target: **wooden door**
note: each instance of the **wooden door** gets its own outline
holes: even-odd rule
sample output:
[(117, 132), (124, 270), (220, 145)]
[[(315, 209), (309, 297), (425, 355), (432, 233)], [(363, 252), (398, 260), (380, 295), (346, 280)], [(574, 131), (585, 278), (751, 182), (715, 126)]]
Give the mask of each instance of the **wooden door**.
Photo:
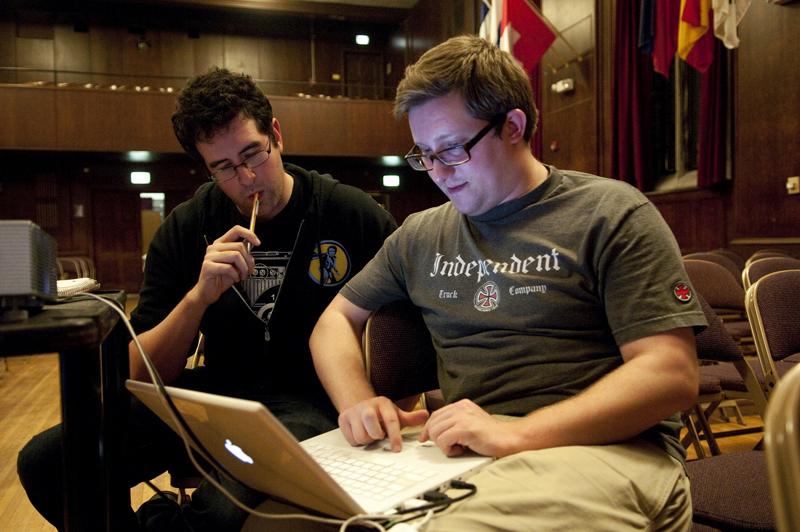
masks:
[(92, 196), (92, 223), (94, 259), (98, 280), (104, 289), (122, 289), (129, 293), (139, 293), (142, 277), (141, 224), (140, 201), (138, 192), (109, 190), (95, 190)]

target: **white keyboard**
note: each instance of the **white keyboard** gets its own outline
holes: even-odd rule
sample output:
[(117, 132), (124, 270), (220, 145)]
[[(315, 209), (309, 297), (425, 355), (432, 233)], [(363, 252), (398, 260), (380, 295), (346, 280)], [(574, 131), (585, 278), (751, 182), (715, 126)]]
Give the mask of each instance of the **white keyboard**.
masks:
[(325, 471), (329, 474), (350, 494), (378, 500), (391, 495), (435, 475), (435, 473), (418, 467), (398, 463), (391, 458), (391, 453), (379, 454), (375, 452), (364, 452), (364, 457), (355, 457), (353, 452), (330, 446), (315, 443), (304, 446)]

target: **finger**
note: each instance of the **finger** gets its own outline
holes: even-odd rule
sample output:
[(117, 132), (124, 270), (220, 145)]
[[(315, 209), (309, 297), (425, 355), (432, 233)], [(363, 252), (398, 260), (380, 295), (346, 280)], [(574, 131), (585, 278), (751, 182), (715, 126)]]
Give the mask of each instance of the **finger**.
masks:
[(243, 241), (247, 241), (251, 243), (251, 245), (256, 246), (261, 245), (261, 242), (255, 233), (240, 225), (235, 225), (224, 234), (214, 241), (214, 244), (229, 243), (237, 243)]
[(350, 421), (345, 415), (341, 415), (339, 419), (339, 426), (346, 440), (352, 445), (356, 445), (355, 439), (354, 439), (351, 426)]
[(370, 441), (380, 440), (386, 437), (385, 431), (381, 421), (381, 414), (377, 408), (369, 408), (363, 413), (361, 417), (366, 433), (370, 438)]
[(387, 401), (388, 404), (381, 404), (381, 416), (386, 433), (390, 443), (390, 447), (393, 452), (398, 452), (402, 450), (401, 424), (398, 415), (399, 409), (392, 403)]
[(428, 420), (430, 415), (428, 411), (420, 409), (409, 412), (401, 410), (398, 411), (399, 418), (401, 427), (414, 427), (422, 425)]
[(211, 265), (228, 265), (236, 270), (239, 275), (239, 280), (243, 279), (248, 275), (250, 268), (241, 248), (241, 251), (223, 251), (207, 253), (204, 263)]

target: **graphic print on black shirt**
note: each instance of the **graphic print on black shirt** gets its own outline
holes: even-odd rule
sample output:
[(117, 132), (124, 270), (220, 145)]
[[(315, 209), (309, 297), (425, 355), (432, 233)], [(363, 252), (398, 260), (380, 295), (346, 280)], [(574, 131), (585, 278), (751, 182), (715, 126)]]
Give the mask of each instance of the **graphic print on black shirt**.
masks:
[(274, 308), (281, 285), (285, 277), (288, 264), (292, 254), (292, 251), (253, 251), (252, 253), (255, 263), (255, 271), (241, 283), (253, 312), (263, 321), (267, 323)]

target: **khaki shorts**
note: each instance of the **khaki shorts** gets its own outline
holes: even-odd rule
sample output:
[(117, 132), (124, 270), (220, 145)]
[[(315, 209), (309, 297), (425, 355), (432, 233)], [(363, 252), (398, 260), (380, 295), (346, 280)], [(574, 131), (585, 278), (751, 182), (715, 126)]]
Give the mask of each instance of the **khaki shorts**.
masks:
[(478, 488), (475, 495), (436, 516), (422, 529), (428, 532), (451, 531), (458, 532), (491, 530), (526, 531), (558, 531), (690, 530), (692, 513), (688, 479), (681, 464), (658, 447), (643, 440), (635, 440), (629, 443), (598, 446), (573, 446), (525, 452), (501, 459), (484, 468), (468, 480)]
[[(691, 502), (688, 479), (681, 464), (658, 447), (641, 439), (627, 443), (601, 446), (573, 446), (526, 452), (497, 460), (467, 480), (478, 487), (475, 495), (438, 514), (420, 529), (426, 532), (527, 531), (611, 531), (616, 532), (632, 530), (657, 531), (688, 531), (691, 527)], [(270, 530), (305, 532), (336, 531), (340, 527), (295, 520), (273, 521), (250, 517), (242, 532)], [(260, 506), (259, 510), (276, 513), (296, 513), (296, 509), (285, 507), (271, 501)]]

